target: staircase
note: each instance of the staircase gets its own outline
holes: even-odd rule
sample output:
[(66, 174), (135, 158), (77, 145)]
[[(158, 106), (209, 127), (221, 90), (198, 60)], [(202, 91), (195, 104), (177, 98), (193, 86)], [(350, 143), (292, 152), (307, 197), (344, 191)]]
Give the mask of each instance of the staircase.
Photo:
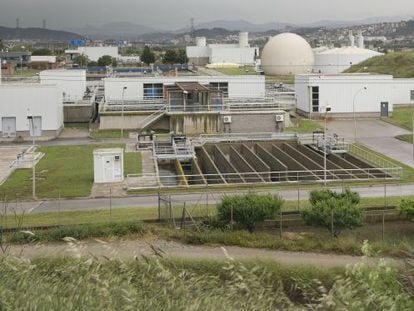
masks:
[(165, 111), (165, 106), (163, 106), (163, 107), (150, 115), (144, 119), (138, 127), (141, 133), (142, 132), (149, 128), (150, 126), (154, 124), (158, 121), (165, 116), (166, 112)]

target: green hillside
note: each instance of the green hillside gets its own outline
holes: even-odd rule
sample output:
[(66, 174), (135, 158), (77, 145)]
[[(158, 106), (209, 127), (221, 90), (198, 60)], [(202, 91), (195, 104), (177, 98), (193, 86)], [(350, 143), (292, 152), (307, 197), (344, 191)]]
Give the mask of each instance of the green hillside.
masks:
[(396, 52), (390, 53), (372, 58), (361, 63), (353, 66), (345, 72), (349, 73), (372, 73), (387, 74), (391, 74), (395, 77), (402, 78), (410, 78), (414, 77), (414, 51), (409, 51), (405, 52)]

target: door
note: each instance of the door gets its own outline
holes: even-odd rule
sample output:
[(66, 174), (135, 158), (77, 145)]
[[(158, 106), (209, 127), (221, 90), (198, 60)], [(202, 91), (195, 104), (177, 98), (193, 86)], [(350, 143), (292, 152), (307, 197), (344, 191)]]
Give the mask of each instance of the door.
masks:
[(381, 102), (381, 117), (388, 117), (389, 115), (389, 109), (388, 111), (389, 103), (387, 102)]
[(33, 122), (34, 123), (30, 124), (30, 136), (38, 137), (42, 135), (42, 119), (40, 116), (36, 116), (34, 117), (33, 117), (31, 122)]
[(105, 182), (112, 182), (114, 178), (113, 158), (113, 156), (105, 156), (104, 159), (104, 176)]
[(16, 137), (16, 118), (14, 117), (3, 117), (2, 120), (2, 136), (5, 137)]

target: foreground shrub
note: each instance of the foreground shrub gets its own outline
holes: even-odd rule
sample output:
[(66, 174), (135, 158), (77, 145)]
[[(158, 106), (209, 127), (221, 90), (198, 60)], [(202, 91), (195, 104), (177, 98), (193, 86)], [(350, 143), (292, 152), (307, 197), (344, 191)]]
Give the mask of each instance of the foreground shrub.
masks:
[(399, 209), (401, 213), (405, 215), (412, 221), (414, 221), (414, 200), (412, 199), (402, 199), (401, 203), (399, 205)]
[(362, 225), (363, 217), (362, 211), (358, 206), (360, 199), (359, 195), (357, 193), (347, 190), (342, 193), (336, 193), (329, 190), (324, 190), (320, 191), (312, 191), (310, 194), (310, 200), (311, 206), (307, 209), (303, 211), (303, 218), (306, 224), (316, 227), (323, 227), (328, 229), (333, 236), (338, 236), (341, 231), (345, 229), (353, 229)]
[(9, 242), (14, 243), (25, 243), (42, 241), (49, 242), (61, 241), (66, 237), (70, 237), (78, 240), (82, 240), (90, 238), (99, 237), (124, 236), (131, 234), (143, 233), (144, 227), (143, 222), (120, 222), (96, 224), (75, 225), (59, 227), (46, 230), (35, 231), (33, 235), (22, 232), (14, 234), (10, 236)]
[(221, 201), (217, 206), (217, 217), (218, 221), (225, 224), (229, 224), (232, 220), (244, 228), (252, 232), (254, 231), (256, 223), (263, 221), (266, 219), (272, 218), (280, 211), (283, 201), (280, 197), (269, 194), (265, 195), (261, 195), (250, 192), (250, 193), (243, 195), (224, 196)]

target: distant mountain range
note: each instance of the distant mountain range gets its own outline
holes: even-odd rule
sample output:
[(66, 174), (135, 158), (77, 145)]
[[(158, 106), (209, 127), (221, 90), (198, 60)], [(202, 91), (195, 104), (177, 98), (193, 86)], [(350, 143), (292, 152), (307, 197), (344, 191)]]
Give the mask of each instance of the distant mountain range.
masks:
[(128, 22), (112, 22), (114, 23), (109, 23), (98, 26), (87, 26), (80, 28), (73, 28), (67, 29), (74, 32), (79, 33), (89, 38), (94, 39), (133, 39), (145, 34), (161, 32), (154, 28), (149, 27)]
[(14, 28), (4, 27), (0, 26), (0, 39), (9, 40), (19, 39), (26, 40), (31, 40), (54, 41), (65, 41), (77, 39), (83, 39), (83, 36), (76, 33), (65, 31), (54, 30), (39, 28)]

